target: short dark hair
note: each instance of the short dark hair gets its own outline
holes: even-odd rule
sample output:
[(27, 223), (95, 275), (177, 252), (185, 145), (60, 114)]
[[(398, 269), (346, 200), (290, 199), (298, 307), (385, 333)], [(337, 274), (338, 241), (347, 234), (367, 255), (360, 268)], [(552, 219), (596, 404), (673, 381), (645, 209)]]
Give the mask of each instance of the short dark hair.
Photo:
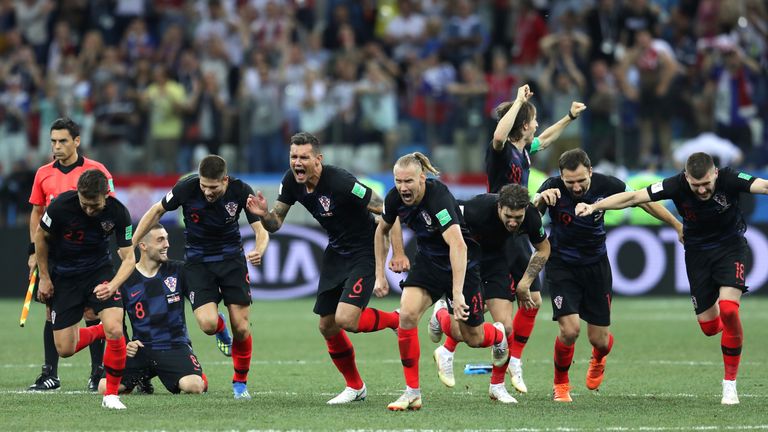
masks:
[(685, 171), (691, 177), (695, 179), (702, 179), (714, 166), (714, 161), (711, 155), (701, 152), (690, 154), (686, 162)]
[(207, 179), (220, 180), (224, 178), (227, 174), (227, 165), (225, 160), (221, 157), (217, 155), (207, 155), (200, 161), (198, 172), (199, 176)]
[(586, 152), (581, 149), (573, 149), (562, 153), (559, 159), (559, 170), (561, 171), (565, 170), (574, 171), (581, 165), (585, 166), (588, 169), (592, 168), (591, 161)]
[(312, 150), (315, 155), (320, 154), (320, 148), (318, 139), (310, 133), (306, 132), (300, 132), (293, 135), (290, 139), (290, 145), (302, 145), (309, 144), (312, 146)]
[(508, 184), (503, 186), (499, 192), (497, 202), (498, 206), (502, 208), (506, 207), (515, 210), (523, 209), (527, 207), (529, 203), (529, 192), (527, 188), (519, 184)]
[(141, 240), (143, 242), (149, 234), (153, 231), (157, 229), (165, 229), (163, 225), (159, 222), (150, 227), (150, 228)]
[[(524, 101), (520, 108), (508, 136), (512, 141), (517, 141), (521, 139), (523, 134), (523, 126), (531, 121), (534, 117), (536, 110), (533, 104), (528, 101)], [(502, 102), (495, 110), (497, 121), (500, 121), (503, 116), (509, 111), (513, 104), (512, 102)]]
[(83, 172), (78, 179), (77, 188), (78, 193), (87, 199), (95, 199), (102, 196), (106, 196), (109, 192), (109, 186), (107, 177), (103, 172), (97, 169), (90, 169)]
[(66, 130), (71, 134), (72, 139), (76, 138), (80, 136), (80, 126), (69, 117), (62, 117), (55, 120), (50, 127), (50, 131), (57, 130)]

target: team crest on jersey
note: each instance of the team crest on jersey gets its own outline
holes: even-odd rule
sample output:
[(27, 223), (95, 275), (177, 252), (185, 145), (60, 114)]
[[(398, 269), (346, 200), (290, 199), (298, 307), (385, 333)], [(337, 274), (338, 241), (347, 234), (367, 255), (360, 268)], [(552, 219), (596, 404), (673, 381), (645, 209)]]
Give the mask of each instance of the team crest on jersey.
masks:
[(561, 309), (563, 301), (563, 297), (561, 296), (556, 296), (553, 301), (554, 301), (554, 303), (557, 308), (557, 309)]
[(431, 225), (432, 224), (432, 220), (430, 215), (429, 215), (427, 211), (423, 210), (420, 213), (422, 217), (427, 225)]
[(713, 200), (717, 203), (722, 207), (721, 212), (727, 210), (731, 205), (727, 200), (726, 196), (720, 193), (713, 195)]
[(318, 199), (321, 205), (325, 212), (329, 212), (330, 210), (331, 201), (329, 197), (323, 195), (318, 198)]
[(229, 202), (225, 204), (225, 208), (228, 213), (231, 217), (234, 217), (237, 212), (238, 208), (238, 204), (235, 202)]
[(101, 226), (105, 232), (111, 232), (115, 225), (113, 221), (102, 221), (101, 224)]
[(176, 291), (177, 282), (177, 278), (172, 276), (170, 276), (164, 279), (164, 283), (172, 293)]

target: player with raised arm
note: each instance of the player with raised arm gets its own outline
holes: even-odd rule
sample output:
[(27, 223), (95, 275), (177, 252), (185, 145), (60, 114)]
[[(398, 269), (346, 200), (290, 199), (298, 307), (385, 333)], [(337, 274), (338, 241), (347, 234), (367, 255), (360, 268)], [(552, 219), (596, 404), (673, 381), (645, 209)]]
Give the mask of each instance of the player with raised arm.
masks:
[[(64, 192), (77, 189), (77, 181), (83, 172), (90, 169), (97, 169), (103, 172), (108, 180), (110, 195), (114, 197), (114, 187), (111, 174), (101, 163), (79, 155), (78, 150), (80, 143), (80, 126), (69, 118), (65, 117), (54, 121), (50, 128), (50, 140), (54, 161), (40, 167), (37, 171), (29, 200), (32, 207), (29, 224), (31, 244), (30, 242), (28, 265), (31, 276), (37, 266), (37, 257), (34, 246), (34, 238), (45, 210), (55, 198)], [(44, 357), (45, 361), (40, 375), (28, 390), (39, 391), (54, 390), (60, 388), (60, 381), (58, 375), (58, 366), (59, 358), (54, 341), (50, 312), (50, 305), (46, 305), (46, 321), (43, 332)], [(102, 365), (104, 350), (104, 340), (96, 340), (89, 347), (91, 358), (91, 373), (87, 385), (89, 390), (96, 391), (103, 369)], [(99, 320), (92, 311), (86, 310), (84, 316), (87, 326), (99, 325)]]
[[(185, 275), (188, 281), (189, 297), (198, 324), (205, 334), (216, 336), (219, 348), (226, 355), (231, 355), (233, 363), (233, 393), (235, 399), (250, 399), (247, 382), (252, 352), (252, 340), (249, 321), (251, 296), (246, 259), (253, 265), (259, 265), (270, 237), (255, 214), (245, 211), (246, 218), (254, 233), (256, 241), (254, 249), (245, 254), (243, 250), (238, 219), (253, 191), (247, 183), (228, 175), (226, 161), (218, 155), (209, 155), (201, 160), (197, 174), (180, 180), (162, 200), (152, 206), (142, 218), (136, 229), (135, 245), (157, 224), (164, 213), (182, 207), (185, 226)], [(232, 329), (232, 338), (227, 332), (223, 314), (218, 312), (218, 304), (222, 299), (228, 310)]]
[(384, 329), (397, 329), (399, 320), (397, 312), (386, 312), (367, 307), (371, 294), (383, 296), (387, 290), (374, 291), (375, 277), (373, 239), (376, 226), (373, 215), (382, 213), (382, 199), (348, 172), (335, 166), (324, 164), (317, 137), (301, 131), (290, 138), (290, 167), (283, 177), (278, 198), (272, 210), (268, 211), (268, 205), (261, 191), (249, 199), (249, 211), (261, 216), (265, 228), (272, 233), (279, 230), (291, 206), (297, 202), (301, 203), (328, 233), (329, 243), (324, 253), (314, 312), (320, 316), (319, 329), (326, 342), (329, 355), (346, 382), (346, 387), (340, 394), (329, 400), (327, 404), (342, 404), (364, 400), (367, 395), (367, 389), (357, 369), (354, 348), (345, 331), (363, 333), (374, 332)]
[[(503, 186), (498, 194), (483, 194), (460, 203), (466, 223), (471, 235), (480, 245), (482, 253), (480, 264), (480, 273), (486, 305), (494, 320), (503, 323), (507, 334), (511, 334), (513, 303), (517, 294), (521, 309), (530, 309), (536, 305), (531, 295), (530, 287), (545, 264), (550, 254), (550, 245), (542, 225), (541, 215), (529, 202), (528, 189), (518, 184), (510, 184)], [(529, 262), (525, 273), (516, 288), (511, 278), (505, 255), (505, 247), (509, 238), (517, 235), (526, 235), (535, 250)], [(455, 327), (451, 329), (452, 321), (444, 304), (440, 299), (430, 320), (429, 327), (430, 338), (438, 343), (445, 329), (448, 334), (459, 335)], [(493, 366), (489, 394), (492, 399), (505, 403), (514, 403), (518, 402), (507, 391), (504, 383), (508, 362), (500, 366)], [(433, 355), (438, 365), (438, 374), (441, 381), (448, 387), (453, 387), (455, 383), (452, 364), (439, 364), (446, 358), (452, 360), (453, 356), (444, 355), (440, 352), (446, 348), (439, 346)]]
[[(132, 237), (131, 217), (124, 205), (111, 196), (107, 178), (101, 170), (91, 169), (82, 173), (77, 184), (77, 191), (66, 191), (49, 205), (40, 222), (40, 228), (35, 234), (35, 244), (40, 281), (38, 295), (42, 301), (51, 300), (51, 319), (57, 351), (62, 358), (71, 356), (96, 340), (106, 338), (106, 351), (104, 355), (104, 367), (106, 374), (106, 387), (101, 406), (110, 409), (126, 409), (125, 405), (119, 400), (118, 390), (126, 359), (126, 345), (123, 333), (123, 304), (119, 289), (134, 270), (136, 261), (131, 243)], [(77, 328), (85, 307), (91, 307), (103, 323), (91, 327)], [(109, 248), (109, 235), (115, 235), (122, 262), (116, 274), (113, 268)]]
[[(133, 273), (121, 287), (120, 292), (132, 327), (132, 340), (126, 345), (127, 357), (125, 370), (119, 392), (130, 392), (143, 381), (157, 376), (169, 392), (199, 394), (207, 389), (207, 381), (201, 365), (193, 352), (185, 321), (184, 298), (190, 297), (181, 261), (169, 260), (167, 254), (169, 247), (168, 233), (162, 225), (157, 224), (137, 243), (142, 255)], [(104, 392), (107, 380), (102, 379), (99, 385), (99, 391)]]
[[(576, 341), (580, 332), (580, 318), (587, 322), (588, 338), (592, 346), (592, 354), (586, 378), (586, 387), (591, 390), (597, 390), (603, 380), (607, 356), (611, 350), (614, 340), (609, 328), (612, 293), (612, 274), (606, 251), (606, 232), (604, 224), (603, 211), (587, 217), (576, 216), (576, 206), (581, 203), (592, 204), (614, 194), (627, 190), (625, 183), (614, 177), (592, 172), (591, 161), (583, 150), (575, 149), (564, 152), (559, 159), (560, 175), (546, 180), (532, 202), (541, 211), (548, 209), (552, 225), (550, 236), (552, 251), (550, 258), (546, 265), (545, 280), (551, 296), (553, 319), (558, 321), (559, 333), (555, 340), (553, 400), (559, 402), (572, 402), (568, 372), (572, 362)], [(655, 202), (640, 206), (648, 213), (682, 232), (682, 226), (667, 209)]]
[[(395, 185), (386, 196), (382, 216), (375, 234), (376, 270), (376, 289), (388, 289), (385, 273), (386, 248), (385, 239), (399, 219), (415, 232), (418, 249), (413, 266), (402, 286), (398, 343), (407, 387), (402, 396), (388, 405), (388, 409), (396, 411), (421, 409), (422, 401), (419, 380), (419, 357), (418, 322), (425, 311), (445, 294), (451, 311), (459, 322), (458, 327), (462, 339), (472, 347), (493, 347), (493, 365), (500, 366), (507, 362), (508, 354), (504, 325), (499, 322), (492, 324), (483, 322), (484, 307), (480, 276), (480, 246), (471, 238), (457, 202), (446, 186), (437, 179), (426, 179), (426, 173), (439, 174), (426, 156), (417, 152), (400, 157), (393, 168)], [(451, 328), (446, 328), (447, 333), (452, 334)]]
[(744, 234), (747, 227), (739, 206), (740, 193), (768, 194), (768, 181), (730, 168), (717, 169), (709, 153), (693, 153), (688, 159), (683, 172), (640, 190), (616, 194), (596, 203), (583, 203), (576, 208), (577, 214), (586, 216), (609, 209), (620, 209), (666, 199), (672, 200), (683, 219), (683, 234), (686, 266), (692, 300), (698, 323), (706, 336), (714, 336), (722, 332), (721, 345), (724, 367), (721, 404), (739, 404), (736, 382), (742, 347), (743, 334), (739, 312), (741, 294), (747, 291), (745, 262), (748, 248)]

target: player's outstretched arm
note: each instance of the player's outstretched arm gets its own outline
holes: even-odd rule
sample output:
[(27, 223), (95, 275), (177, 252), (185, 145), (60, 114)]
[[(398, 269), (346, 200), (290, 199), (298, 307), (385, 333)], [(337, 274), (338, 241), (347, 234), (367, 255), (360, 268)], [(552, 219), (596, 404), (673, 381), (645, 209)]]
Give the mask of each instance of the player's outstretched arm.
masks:
[(673, 214), (662, 205), (656, 202), (651, 202), (638, 205), (647, 213), (659, 220), (674, 228), (677, 231), (679, 240), (682, 244), (683, 240), (683, 225)]
[(463, 286), (466, 273), (467, 259), (467, 246), (461, 233), (461, 227), (457, 224), (453, 224), (447, 229), (442, 234), (444, 241), (449, 245), (449, 255), (452, 273), (452, 290), (454, 306), (454, 315), (457, 320), (466, 321), (469, 316), (469, 308), (463, 295)]
[(142, 238), (149, 232), (150, 228), (156, 225), (160, 220), (162, 216), (166, 211), (161, 202), (157, 202), (143, 215), (135, 230), (132, 240), (133, 246), (136, 247)]
[(136, 261), (135, 254), (133, 245), (118, 248), (117, 252), (121, 259), (121, 264), (111, 281), (101, 284), (94, 289), (94, 293), (99, 300), (105, 300), (113, 296), (118, 291), (120, 287), (131, 275), (135, 269)]
[(499, 121), (494, 131), (492, 144), (494, 151), (501, 151), (504, 147), (510, 132), (514, 125), (515, 120), (523, 103), (532, 97), (534, 93), (530, 92), (530, 88), (527, 84), (520, 87), (517, 92), (517, 96), (511, 107), (509, 109)]
[(375, 232), (374, 239), (375, 265), (375, 274), (374, 295), (378, 297), (382, 297), (389, 293), (389, 287), (386, 277), (385, 264), (388, 248), (386, 242), (386, 237), (390, 235), (392, 226), (382, 218), (380, 218)]
[(586, 109), (586, 105), (580, 102), (573, 101), (569, 113), (562, 118), (557, 122), (545, 130), (538, 136), (540, 145), (539, 150), (540, 151), (545, 149), (555, 141), (556, 141), (568, 125), (573, 121), (577, 119), (582, 112)]
[(763, 194), (768, 195), (768, 180), (763, 179), (758, 177), (750, 186), (750, 193), (755, 194)]
[(551, 252), (551, 246), (549, 240), (545, 238), (543, 241), (533, 244), (534, 250), (525, 272), (519, 283), (516, 291), (518, 300), (521, 307), (528, 309), (539, 307), (532, 298), (530, 292), (530, 287), (541, 271), (548, 260)]
[(575, 210), (577, 216), (586, 216), (590, 215), (596, 211), (613, 210), (618, 210), (650, 202), (651, 199), (646, 188), (640, 190), (623, 192), (615, 194), (593, 204), (577, 203)]
[(261, 222), (266, 231), (273, 233), (280, 229), (287, 214), (290, 208), (290, 206), (280, 201), (276, 201), (272, 210), (267, 212), (268, 205), (266, 200), (261, 191), (257, 191), (256, 195), (250, 195), (247, 200), (246, 209), (261, 218)]

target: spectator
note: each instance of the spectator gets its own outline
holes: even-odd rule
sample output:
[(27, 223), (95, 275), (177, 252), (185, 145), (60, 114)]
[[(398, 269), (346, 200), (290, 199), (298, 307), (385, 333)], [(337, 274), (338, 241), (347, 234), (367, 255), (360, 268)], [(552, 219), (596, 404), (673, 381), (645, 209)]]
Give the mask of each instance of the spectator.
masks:
[(476, 62), (480, 60), (480, 56), (487, 45), (487, 33), (483, 26), (479, 16), (473, 10), (469, 0), (459, 0), (455, 5), (455, 11), (448, 20), (445, 33), (445, 41), (444, 46), (449, 60), (457, 67), (467, 61), (472, 61)]
[(277, 108), (283, 105), (283, 87), (278, 78), (276, 72), (271, 70), (266, 62), (260, 62), (255, 68), (259, 77), (250, 85), (243, 85), (241, 89), (241, 104), (244, 108), (244, 121), (248, 128), (248, 139), (247, 152), (248, 168), (250, 172), (259, 173), (285, 171), (287, 164), (285, 153), (285, 142), (283, 134), (284, 115), (282, 110)]
[(380, 61), (370, 60), (366, 62), (364, 75), (358, 84), (357, 91), (361, 113), (361, 124), (359, 130), (363, 140), (367, 141), (384, 142), (384, 155), (381, 170), (389, 167), (394, 159), (394, 154), (398, 136), (396, 131), (398, 114), (395, 82)]
[(0, 129), (0, 159), (5, 165), (6, 174), (11, 168), (10, 164), (24, 157), (27, 153), (27, 138), (26, 133), (27, 117), (30, 107), (30, 96), (22, 87), (21, 77), (17, 75), (11, 75), (6, 78), (4, 91), (0, 93)]
[(387, 25), (384, 38), (392, 53), (394, 60), (401, 63), (410, 63), (418, 57), (421, 44), (425, 35), (426, 23), (425, 17), (416, 11), (412, 0), (398, 0), (398, 12), (395, 16)]
[(158, 173), (177, 173), (176, 156), (182, 134), (183, 121), (182, 112), (187, 109), (186, 94), (182, 86), (169, 78), (165, 67), (161, 65), (155, 65), (153, 69), (153, 81), (142, 94), (142, 104), (147, 109), (149, 117), (149, 135), (145, 152), (146, 168), (149, 172)]

